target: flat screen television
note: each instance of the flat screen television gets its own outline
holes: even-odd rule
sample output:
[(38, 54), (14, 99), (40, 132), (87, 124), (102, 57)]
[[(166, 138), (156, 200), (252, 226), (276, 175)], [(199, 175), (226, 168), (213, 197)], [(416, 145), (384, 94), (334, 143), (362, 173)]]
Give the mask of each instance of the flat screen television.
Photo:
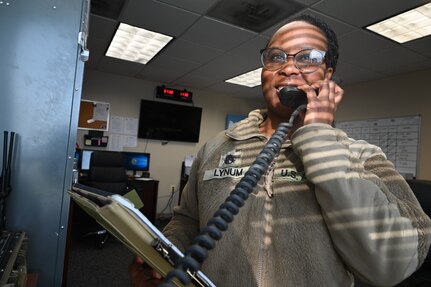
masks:
[(155, 139), (166, 141), (195, 142), (199, 142), (200, 127), (202, 111), (202, 108), (198, 107), (187, 106), (147, 100), (141, 100), (139, 119), (138, 138)]

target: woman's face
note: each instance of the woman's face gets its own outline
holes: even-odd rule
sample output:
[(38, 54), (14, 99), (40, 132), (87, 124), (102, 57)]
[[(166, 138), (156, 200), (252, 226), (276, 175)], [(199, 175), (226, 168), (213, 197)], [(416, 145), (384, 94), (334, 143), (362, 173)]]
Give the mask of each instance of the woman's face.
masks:
[[(332, 68), (327, 69), (324, 61), (313, 73), (303, 73), (294, 65), (293, 57), (289, 57), (287, 62), (279, 69), (275, 71), (269, 71), (263, 67), (261, 77), (263, 94), (269, 111), (277, 114), (280, 116), (290, 116), (291, 109), (282, 105), (279, 100), (278, 95), (279, 90), (285, 86), (299, 86), (307, 84), (311, 86), (315, 89), (319, 88), (318, 81), (331, 78), (332, 72)], [(282, 50), (288, 54), (294, 54), (305, 49), (315, 49), (327, 52), (327, 41), (320, 29), (313, 25), (302, 21), (296, 21), (285, 25), (276, 32), (270, 41), (267, 48), (277, 48)]]

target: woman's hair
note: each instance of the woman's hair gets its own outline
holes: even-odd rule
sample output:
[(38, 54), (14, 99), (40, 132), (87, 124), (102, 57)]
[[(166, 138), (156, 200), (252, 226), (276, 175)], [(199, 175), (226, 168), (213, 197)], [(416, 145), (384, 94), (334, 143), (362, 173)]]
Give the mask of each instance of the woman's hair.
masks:
[(325, 56), (326, 62), (327, 67), (331, 67), (333, 70), (335, 72), (339, 54), (338, 48), (339, 49), (337, 37), (333, 30), (326, 22), (311, 15), (305, 14), (298, 16), (289, 21), (290, 22), (297, 21), (301, 21), (306, 22), (319, 28), (324, 35), (327, 41), (328, 49)]

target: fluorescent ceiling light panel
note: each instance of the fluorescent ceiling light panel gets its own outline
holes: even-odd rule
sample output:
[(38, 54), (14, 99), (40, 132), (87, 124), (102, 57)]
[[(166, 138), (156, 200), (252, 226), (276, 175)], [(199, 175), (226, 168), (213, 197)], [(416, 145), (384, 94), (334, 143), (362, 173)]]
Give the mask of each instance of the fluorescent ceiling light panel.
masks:
[(122, 23), (121, 22), (110, 45), (106, 54), (107, 56), (140, 63), (145, 64), (149, 61), (165, 46), (173, 39), (173, 37), (154, 32)]
[(260, 85), (261, 85), (261, 74), (262, 68), (258, 68), (258, 69), (248, 72), (227, 80), (224, 82), (250, 87), (254, 87)]
[(393, 17), (367, 27), (370, 30), (399, 43), (402, 43), (430, 35), (431, 35), (431, 3), (421, 6)]

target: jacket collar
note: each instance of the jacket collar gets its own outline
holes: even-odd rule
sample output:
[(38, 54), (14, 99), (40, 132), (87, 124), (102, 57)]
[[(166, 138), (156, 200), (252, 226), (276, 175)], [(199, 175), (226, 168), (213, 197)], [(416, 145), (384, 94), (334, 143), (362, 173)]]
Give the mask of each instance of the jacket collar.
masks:
[[(235, 140), (246, 140), (255, 137), (266, 140), (270, 139), (264, 135), (260, 133), (259, 128), (260, 124), (266, 119), (267, 115), (267, 110), (265, 109), (259, 110), (261, 109), (257, 109), (250, 112), (247, 118), (237, 123), (232, 127), (225, 132), (226, 136), (227, 136)], [(291, 146), (291, 142), (288, 138), (282, 145), (283, 149)]]
[(257, 109), (250, 112), (247, 118), (237, 123), (232, 127), (226, 131), (226, 136), (227, 136), (235, 140), (244, 140), (249, 139), (253, 137), (266, 138), (265, 136), (260, 133), (259, 128), (260, 124), (264, 121), (267, 115), (267, 110), (261, 110)]

